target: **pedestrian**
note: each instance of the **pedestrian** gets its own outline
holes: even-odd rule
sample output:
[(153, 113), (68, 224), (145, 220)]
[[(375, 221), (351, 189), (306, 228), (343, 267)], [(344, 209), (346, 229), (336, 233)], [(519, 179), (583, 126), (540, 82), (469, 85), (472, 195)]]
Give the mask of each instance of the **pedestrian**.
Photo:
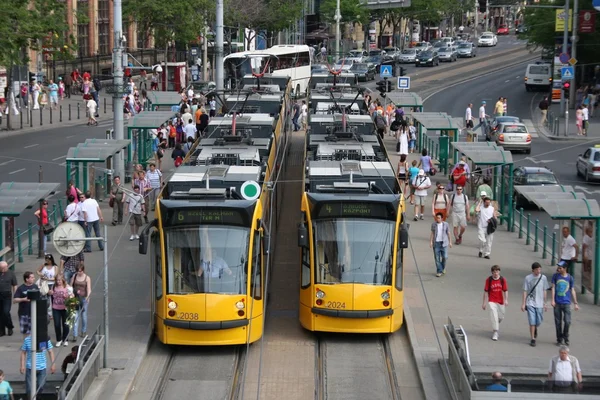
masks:
[(503, 99), (503, 111), (502, 115), (505, 116), (509, 115), (507, 113), (508, 109), (507, 104), (507, 99), (505, 96)]
[(91, 294), (91, 279), (85, 272), (85, 267), (82, 261), (77, 268), (77, 273), (74, 275), (70, 284), (73, 289), (74, 296), (79, 300), (79, 309), (77, 310), (71, 338), (72, 342), (76, 342), (79, 330), (79, 325), (81, 322), (81, 332), (80, 337), (84, 338), (86, 336), (87, 328), (87, 314), (89, 303), (89, 298)]
[(65, 302), (66, 304), (67, 299), (73, 296), (73, 290), (67, 284), (63, 276), (59, 275), (56, 279), (56, 283), (53, 289), (49, 291), (49, 295), (51, 295), (52, 303), (52, 313), (56, 338), (56, 347), (60, 347), (61, 345), (68, 346), (69, 325), (67, 323), (67, 312)]
[(209, 101), (209, 107), (210, 109), (209, 114), (210, 118), (212, 118), (216, 116), (217, 103), (214, 97), (212, 97)]
[(156, 200), (159, 194), (160, 189), (162, 186), (162, 175), (161, 171), (157, 169), (155, 163), (149, 163), (149, 169), (146, 174), (151, 190), (149, 193), (149, 203), (150, 203), (148, 208), (154, 211)]
[(408, 171), (408, 183), (410, 187), (410, 204), (414, 206), (415, 200), (414, 201), (415, 194), (415, 187), (413, 183), (418, 175), (420, 169), (418, 168), (417, 163), (418, 165), (417, 160), (413, 160), (411, 164), (411, 166)]
[(408, 130), (403, 127), (401, 127), (397, 133), (397, 144), (396, 146), (397, 154), (401, 156), (403, 155), (407, 156), (409, 153), (409, 141)]
[(144, 211), (145, 205), (145, 201), (143, 197), (140, 193), (140, 187), (136, 184), (133, 189), (134, 189), (134, 193), (127, 195), (127, 203), (128, 205), (126, 213), (131, 214), (129, 222), (131, 228), (131, 232), (130, 241), (134, 240), (139, 238), (138, 232), (140, 227), (142, 226), (142, 215)]
[(14, 397), (13, 390), (9, 382), (5, 380), (5, 376), (3, 370), (0, 370), (0, 400), (14, 400)]
[(191, 137), (196, 140), (196, 136), (198, 131), (197, 126), (193, 124), (193, 120), (190, 118), (187, 120), (187, 124), (183, 128), (185, 136), (184, 135), (185, 140), (186, 140)]
[(446, 221), (447, 217), (449, 214), (450, 201), (447, 194), (445, 192), (443, 184), (436, 182), (436, 191), (433, 196), (432, 206), (432, 215), (435, 219), (438, 213), (441, 213), (443, 217), (443, 221)]
[[(82, 205), (82, 209), (85, 221), (84, 225), (86, 233), (86, 237), (91, 237), (91, 232), (93, 228), (96, 237), (102, 237), (100, 230), (100, 224), (103, 220), (102, 212), (97, 201), (92, 198), (91, 191), (88, 190), (85, 194), (85, 199)], [(91, 241), (86, 241), (84, 249), (85, 252), (91, 252)], [(104, 244), (102, 239), (98, 239), (98, 244), (100, 251), (104, 251)]]
[(450, 182), (451, 186), (455, 185), (465, 187), (469, 176), (469, 168), (466, 161), (461, 159), (453, 168), (450, 174)]
[(473, 132), (474, 131), (480, 127), (481, 127), (481, 133), (487, 137), (487, 120), (486, 118), (490, 116), (486, 114), (485, 105), (486, 107), (486, 101), (482, 101), (482, 103), (479, 109), (478, 118), (479, 116), (479, 124), (474, 127), (473, 128)]
[(61, 256), (60, 268), (59, 269), (59, 274), (64, 276), (67, 283), (70, 283), (73, 275), (76, 273), (77, 268), (85, 259), (83, 250), (81, 252), (75, 255), (71, 256)]
[(78, 205), (75, 201), (75, 197), (73, 195), (69, 195), (67, 201), (68, 199), (68, 204), (63, 213), (63, 222), (73, 222), (77, 223), (78, 219)]
[(34, 79), (31, 84), (31, 91), (33, 103), (33, 109), (37, 111), (40, 107), (39, 100), (41, 88), (40, 86), (35, 79)]
[(33, 352), (31, 335), (28, 335), (24, 340), (21, 347), (20, 368), (21, 374), (25, 374), (26, 392), (28, 398), (32, 398), (33, 391), (36, 399), (43, 391), (47, 376), (47, 358), (46, 353), (48, 353), (50, 357), (50, 370), (51, 374), (54, 374), (56, 369), (55, 364), (55, 359), (52, 342), (48, 339), (45, 345), (39, 346), (36, 352), (35, 367), (36, 365), (36, 386), (38, 387), (33, 388), (31, 379), (32, 361), (32, 350)]
[(571, 304), (573, 303), (576, 311), (579, 310), (576, 293), (574, 286), (574, 278), (566, 271), (567, 263), (561, 260), (557, 266), (557, 272), (553, 275), (551, 283), (552, 307), (554, 307), (554, 318), (556, 331), (557, 345), (569, 345), (569, 331), (571, 323)]
[(423, 149), (421, 153), (420, 161), (419, 162), (418, 167), (423, 169), (426, 175), (431, 176), (435, 174), (432, 174), (433, 164), (431, 157), (428, 154), (427, 149)]
[(478, 256), (490, 259), (493, 240), (493, 235), (497, 227), (497, 219), (496, 221), (497, 214), (494, 208), (491, 204), (491, 199), (487, 196), (483, 198), (483, 202), (478, 203), (474, 211), (478, 214), (478, 238), (480, 243)]
[(486, 279), (484, 290), (482, 308), (484, 311), (488, 306), (492, 325), (493, 333), (492, 340), (497, 341), (499, 338), (499, 327), (505, 316), (505, 308), (508, 304), (508, 286), (505, 278), (501, 274), (501, 268), (497, 265), (491, 266), (491, 276)]
[(594, 256), (593, 222), (586, 222), (584, 230), (584, 235), (582, 241), (581, 254), (582, 252), (582, 280), (589, 279), (591, 282), (592, 272), (592, 264)]
[(503, 378), (501, 373), (496, 371), (492, 373), (492, 384), (487, 386), (485, 389), (485, 391), (507, 392), (507, 388), (503, 383)]
[(549, 106), (548, 96), (544, 96), (543, 100), (539, 103), (538, 107), (540, 111), (541, 117), (540, 125), (544, 125), (546, 123), (547, 119), (547, 114)]
[(575, 123), (576, 121), (577, 133), (580, 136), (584, 135), (583, 134), (583, 115), (582, 106), (578, 106), (576, 111), (576, 115), (575, 116), (576, 118)]
[(182, 145), (178, 143), (177, 143), (174, 148), (174, 149), (171, 154), (171, 158), (173, 159), (174, 165), (175, 167), (179, 167), (183, 162), (184, 159), (186, 155), (185, 151), (182, 149)]
[(531, 340), (530, 341), (530, 346), (535, 347), (538, 334), (538, 328), (541, 324), (543, 320), (543, 313), (547, 311), (547, 306), (546, 302), (547, 292), (550, 288), (547, 278), (541, 272), (543, 267), (537, 262), (532, 263), (532, 273), (525, 277), (523, 285), (523, 296), (521, 310), (527, 313)]
[[(134, 179), (132, 188), (137, 185), (140, 189), (140, 194), (147, 200), (152, 190), (152, 188), (148, 179), (146, 176), (145, 171), (142, 170), (138, 172), (138, 178)], [(145, 223), (148, 223), (148, 219), (147, 216), (149, 207), (145, 207), (144, 215)], [(187, 143), (190, 143), (193, 145), (193, 140)]]
[(39, 282), (38, 280), (37, 285), (41, 287), (43, 282), (48, 285), (48, 289), (52, 289), (55, 283), (55, 280), (58, 274), (59, 270), (58, 266), (56, 264), (52, 254), (49, 253), (44, 256), (44, 263), (38, 268), (36, 272), (39, 277)]
[(561, 248), (561, 255), (560, 260), (565, 262), (567, 266), (567, 270), (569, 274), (574, 275), (574, 265), (578, 258), (579, 250), (579, 246), (576, 241), (570, 233), (570, 228), (565, 225), (562, 229), (562, 234), (563, 238)]
[(77, 212), (76, 210), (78, 221), (77, 219), (78, 224), (84, 229), (85, 232), (86, 227), (85, 216), (83, 210), (83, 203), (85, 200), (85, 195), (82, 193), (78, 195), (79, 201), (77, 204)]
[(111, 201), (113, 205), (112, 225), (115, 226), (123, 222), (123, 207), (125, 199), (125, 193), (123, 188), (121, 184), (120, 176), (115, 176), (111, 187), (110, 196)]
[(443, 220), (443, 213), (439, 212), (435, 216), (435, 222), (431, 224), (430, 246), (433, 250), (436, 267), (436, 277), (440, 277), (441, 275), (446, 273), (446, 264), (448, 257), (448, 248), (452, 246), (449, 227), (448, 223)]
[(59, 98), (61, 101), (64, 100), (65, 96), (65, 86), (63, 81), (61, 77), (59, 77), (58, 80), (58, 94)]
[(308, 119), (308, 108), (307, 104), (305, 100), (302, 100), (301, 112), (302, 118), (302, 126), (303, 130), (306, 130), (307, 129)]
[(47, 249), (47, 242), (48, 236), (46, 232), (49, 226), (48, 209), (48, 200), (42, 200), (41, 207), (34, 212), (38, 222), (39, 229), (43, 231), (42, 238), (43, 243), (42, 244), (43, 252), (46, 253)]
[(298, 120), (300, 116), (300, 106), (298, 102), (294, 102), (292, 110), (293, 110), (293, 114), (292, 121), (294, 129), (294, 131), (299, 131), (300, 129), (300, 125), (298, 121)]
[(23, 275), (24, 283), (15, 290), (14, 295), (13, 302), (19, 304), (18, 308), (18, 312), (20, 328), (20, 332), (25, 335), (30, 334), (31, 324), (31, 305), (30, 301), (27, 297), (28, 290), (38, 290), (39, 288), (35, 283), (35, 275), (30, 271), (26, 271)]
[(498, 101), (495, 104), (494, 110), (494, 114), (496, 117), (501, 116), (502, 116), (504, 107), (503, 102), (503, 97), (499, 97)]
[(424, 218), (424, 209), (426, 201), (427, 195), (427, 191), (431, 186), (431, 182), (429, 177), (425, 173), (424, 169), (419, 169), (418, 175), (413, 182), (413, 185), (415, 189), (415, 211), (414, 220), (416, 221), (420, 219), (423, 220)]
[(98, 125), (98, 123), (95, 117), (97, 109), (97, 104), (96, 102), (90, 94), (87, 94), (83, 96), (87, 96), (86, 105), (88, 117), (88, 121), (87, 125)]
[(52, 80), (50, 80), (48, 86), (50, 100), (50, 104), (52, 109), (56, 109), (58, 104), (58, 96), (59, 86)]
[(11, 315), (11, 308), (13, 296), (17, 288), (17, 280), (13, 271), (8, 268), (8, 263), (4, 261), (0, 261), (0, 338), (8, 332), (8, 336), (12, 336), (14, 327)]
[(417, 137), (416, 134), (416, 126), (415, 128), (412, 122), (409, 125), (409, 153), (414, 153), (416, 146)]
[(582, 132), (584, 136), (587, 136), (589, 124), (589, 112), (588, 105), (584, 103), (581, 110), (582, 112)]
[(452, 220), (454, 237), (455, 237), (455, 244), (460, 245), (462, 242), (462, 237), (466, 230), (467, 223), (470, 219), (468, 212), (469, 208), (469, 202), (468, 198), (464, 192), (463, 186), (456, 186), (456, 191), (452, 196), (450, 200), (450, 211)]
[(374, 121), (376, 128), (378, 136), (383, 140), (387, 125), (385, 118), (383, 115), (383, 111), (382, 110), (378, 110), (375, 115), (374, 117)]
[(64, 81), (65, 89), (65, 93), (67, 98), (70, 98), (72, 93), (72, 90), (73, 80), (70, 74), (65, 74), (63, 81)]
[(76, 362), (79, 348), (78, 346), (73, 346), (75, 347), (72, 347), (71, 351), (64, 359), (61, 366), (61, 370), (65, 376), (66, 380), (67, 376), (71, 371), (72, 367)]
[(473, 129), (474, 125), (472, 114), (472, 103), (469, 103), (466, 109), (465, 114), (465, 128), (468, 129)]
[(582, 372), (577, 358), (569, 354), (570, 350), (566, 345), (561, 345), (559, 349), (559, 355), (552, 357), (550, 361), (547, 380), (553, 392), (575, 392), (581, 390), (582, 384)]
[(400, 156), (397, 168), (397, 175), (399, 183), (400, 183), (402, 192), (406, 198), (407, 191), (409, 183), (409, 177), (408, 179), (409, 169), (407, 159), (407, 155), (404, 154)]

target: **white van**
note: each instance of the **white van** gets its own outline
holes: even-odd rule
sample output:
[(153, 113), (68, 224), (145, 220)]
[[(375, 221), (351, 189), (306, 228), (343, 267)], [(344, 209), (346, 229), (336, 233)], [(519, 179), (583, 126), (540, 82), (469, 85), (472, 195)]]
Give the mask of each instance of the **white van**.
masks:
[(550, 64), (538, 63), (534, 64), (529, 64), (527, 67), (524, 79), (525, 86), (527, 91), (538, 89), (539, 90), (550, 91), (552, 84), (552, 69)]

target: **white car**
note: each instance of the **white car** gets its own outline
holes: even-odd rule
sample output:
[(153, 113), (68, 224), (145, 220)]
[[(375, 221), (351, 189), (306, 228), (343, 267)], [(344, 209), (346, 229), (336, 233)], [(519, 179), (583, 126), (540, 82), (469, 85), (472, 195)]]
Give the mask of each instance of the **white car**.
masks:
[(353, 59), (349, 58), (345, 58), (336, 62), (334, 66), (334, 70), (336, 70), (349, 71), (355, 61)]
[(403, 50), (399, 57), (399, 62), (402, 63), (415, 63), (415, 59), (417, 54), (417, 50), (413, 48), (411, 48)]
[(428, 42), (419, 42), (418, 44), (417, 42), (413, 48), (416, 50), (417, 54), (421, 52), (422, 51), (424, 51), (432, 49), (434, 47)]
[(355, 62), (360, 63), (367, 57), (368, 57), (368, 52), (364, 50), (352, 50), (345, 56), (346, 60), (351, 60)]
[(481, 47), (489, 47), (496, 46), (497, 44), (497, 36), (491, 33), (484, 33), (479, 37), (478, 42), (478, 46)]

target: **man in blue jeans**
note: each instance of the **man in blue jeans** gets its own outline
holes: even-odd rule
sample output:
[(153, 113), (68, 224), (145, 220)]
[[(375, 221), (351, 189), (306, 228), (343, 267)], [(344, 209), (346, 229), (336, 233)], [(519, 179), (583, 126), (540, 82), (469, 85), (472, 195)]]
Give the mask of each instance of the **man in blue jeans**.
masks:
[(573, 277), (567, 273), (566, 269), (568, 265), (567, 261), (561, 260), (557, 266), (557, 272), (553, 275), (552, 280), (551, 292), (552, 296), (552, 305), (554, 308), (554, 316), (556, 329), (557, 345), (569, 345), (569, 330), (571, 322), (571, 305), (573, 302), (575, 310), (579, 310), (574, 283)]
[[(50, 360), (51, 364), (50, 369), (51, 374), (54, 374), (56, 369), (55, 364), (55, 357), (52, 348), (54, 347), (49, 339), (46, 343), (40, 343), (36, 355), (36, 380), (37, 388), (35, 388), (36, 394), (41, 393), (46, 380), (47, 370), (47, 360), (46, 353), (50, 354)], [(31, 335), (29, 335), (25, 338), (21, 348), (20, 367), (21, 374), (25, 374), (27, 398), (31, 398), (31, 392), (33, 388), (31, 388), (32, 348)]]
[(452, 246), (450, 235), (450, 231), (448, 223), (443, 220), (443, 214), (439, 212), (434, 216), (436, 221), (431, 225), (430, 246), (433, 250), (436, 267), (436, 277), (439, 277), (446, 272), (446, 263), (448, 256), (448, 248)]
[[(100, 231), (100, 223), (103, 219), (102, 213), (96, 200), (92, 198), (91, 192), (88, 190), (85, 194), (85, 200), (82, 205), (82, 209), (84, 218), (84, 226), (86, 233), (86, 237), (91, 237), (91, 230), (93, 229), (96, 237), (101, 237), (102, 235)], [(86, 241), (84, 252), (91, 252), (91, 241)], [(103, 240), (98, 240), (98, 245), (101, 252), (104, 248)]]

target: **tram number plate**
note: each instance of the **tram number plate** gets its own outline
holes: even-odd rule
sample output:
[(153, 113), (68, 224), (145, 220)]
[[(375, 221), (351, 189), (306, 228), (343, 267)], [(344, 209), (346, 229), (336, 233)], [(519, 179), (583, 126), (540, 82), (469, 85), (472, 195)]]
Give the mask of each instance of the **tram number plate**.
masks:
[(341, 302), (331, 301), (325, 303), (327, 308), (338, 309), (345, 309), (346, 307), (346, 306), (345, 302)]
[(184, 320), (198, 320), (199, 318), (199, 317), (198, 313), (191, 313), (181, 312), (178, 314), (178, 318)]

